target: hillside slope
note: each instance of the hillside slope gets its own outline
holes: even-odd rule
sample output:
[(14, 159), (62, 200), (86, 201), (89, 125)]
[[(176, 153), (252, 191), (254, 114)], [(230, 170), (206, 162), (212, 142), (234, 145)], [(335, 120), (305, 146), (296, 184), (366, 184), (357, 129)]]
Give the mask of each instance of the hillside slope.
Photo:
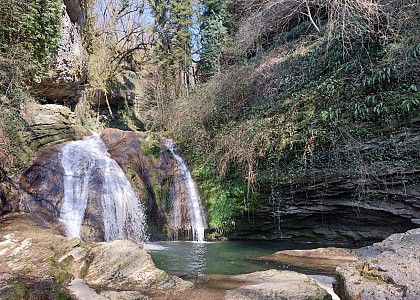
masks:
[(191, 96), (177, 101), (172, 107), (171, 114), (175, 116), (170, 125), (195, 164), (197, 180), (208, 207), (210, 223), (215, 230), (215, 235), (230, 231), (234, 237), (271, 239), (280, 238), (350, 240), (382, 239), (390, 234), (418, 226), (420, 217), (420, 191), (418, 187), (420, 170), (419, 108), (420, 100), (420, 57), (418, 1), (336, 1), (330, 5), (328, 1), (242, 1), (230, 6), (230, 11), (234, 15), (236, 28), (230, 35), (232, 44), (224, 54), (225, 62), (220, 73), (214, 76)]

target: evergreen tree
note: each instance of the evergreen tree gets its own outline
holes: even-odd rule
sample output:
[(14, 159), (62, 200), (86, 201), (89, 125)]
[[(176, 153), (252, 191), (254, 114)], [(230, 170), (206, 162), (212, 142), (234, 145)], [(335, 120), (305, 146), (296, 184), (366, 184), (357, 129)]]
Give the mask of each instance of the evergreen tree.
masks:
[(202, 16), (201, 35), (201, 41), (202, 47), (200, 55), (200, 61), (198, 65), (198, 75), (201, 81), (205, 81), (213, 75), (219, 73), (222, 65), (222, 55), (224, 46), (228, 40), (228, 29), (226, 24), (229, 16), (226, 0), (201, 0), (202, 5), (204, 8), (204, 12)]
[(161, 70), (161, 79), (164, 84), (164, 93), (168, 98), (172, 98), (187, 95), (191, 84), (190, 80), (191, 66), (192, 62), (191, 43), (192, 36), (191, 29), (194, 23), (194, 18), (197, 12), (193, 0), (152, 0), (150, 3), (155, 16), (156, 28), (158, 39), (156, 50), (157, 59)]

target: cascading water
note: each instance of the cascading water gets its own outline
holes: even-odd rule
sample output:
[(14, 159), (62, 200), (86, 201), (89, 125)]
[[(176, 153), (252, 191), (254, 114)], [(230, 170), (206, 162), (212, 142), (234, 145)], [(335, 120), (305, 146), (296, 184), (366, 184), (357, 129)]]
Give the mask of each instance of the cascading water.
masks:
[(80, 141), (70, 142), (63, 146), (61, 150), (61, 160), (64, 171), (64, 194), (60, 214), (60, 220), (65, 226), (67, 236), (75, 236), (80, 238), (80, 231), (84, 218), (86, 208), (90, 199), (90, 191), (94, 185), (101, 185), (100, 193), (92, 196), (100, 197), (101, 209), (104, 228), (104, 240), (108, 241), (120, 238), (140, 242), (146, 239), (145, 215), (141, 204), (120, 166), (110, 157), (106, 146), (101, 139), (99, 134), (95, 133), (92, 136)]
[[(186, 190), (188, 201), (188, 213), (190, 221), (190, 225), (193, 233), (193, 239), (196, 241), (203, 242), (204, 240), (205, 221), (204, 220), (200, 203), (200, 198), (196, 190), (194, 182), (188, 169), (183, 160), (180, 156), (175, 153), (174, 148), (173, 142), (170, 138), (166, 140), (166, 145), (172, 154), (181, 170), (184, 183)], [(176, 209), (174, 215), (176, 219), (180, 218), (179, 213)]]

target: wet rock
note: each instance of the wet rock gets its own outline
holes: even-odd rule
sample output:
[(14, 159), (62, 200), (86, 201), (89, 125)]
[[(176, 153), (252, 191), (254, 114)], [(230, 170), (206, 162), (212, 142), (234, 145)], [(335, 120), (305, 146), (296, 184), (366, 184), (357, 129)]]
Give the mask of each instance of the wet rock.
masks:
[[(182, 172), (172, 156), (166, 145), (166, 139), (156, 134), (136, 132), (129, 132), (116, 129), (106, 129), (101, 132), (101, 138), (107, 146), (112, 158), (115, 159), (124, 171), (139, 195), (145, 195), (148, 205), (151, 209), (150, 218), (148, 224), (149, 232), (152, 239), (160, 239), (170, 237), (175, 237), (178, 239), (189, 239), (191, 232), (189, 224), (188, 203), (188, 197)], [(167, 235), (162, 234), (164, 227)]]
[(271, 255), (260, 257), (260, 260), (276, 262), (277, 263), (296, 267), (320, 274), (334, 274), (336, 267), (343, 264), (354, 262), (356, 257), (351, 250), (342, 248), (328, 247), (330, 248), (320, 248), (308, 250), (285, 250), (277, 252)]
[(392, 235), (382, 242), (356, 250), (357, 258), (356, 262), (346, 266), (341, 266), (337, 268), (337, 272), (339, 279), (339, 283), (342, 288), (339, 292), (342, 299), (386, 299), (393, 300), (402, 299), (411, 300), (420, 299), (420, 255), (418, 250), (420, 249), (420, 229), (414, 229), (405, 233)]
[[(165, 147), (165, 139), (157, 135), (146, 133), (129, 132), (115, 129), (106, 129), (101, 132), (101, 137), (108, 149), (109, 154), (122, 168), (141, 202), (149, 208), (147, 217), (148, 232), (152, 239), (162, 239), (174, 236), (179, 232), (178, 238), (188, 237), (189, 229), (188, 198), (182, 172), (170, 153)], [(31, 114), (27, 117), (31, 124), (37, 124), (45, 129), (50, 139), (48, 144), (38, 143), (39, 139), (35, 139), (33, 143), (43, 144), (33, 158), (29, 167), (23, 171), (19, 180), (20, 186), (19, 195), (14, 197), (9, 193), (2, 198), (9, 199), (15, 199), (16, 210), (30, 212), (37, 215), (49, 223), (53, 227), (63, 232), (63, 228), (58, 221), (64, 193), (64, 172), (61, 161), (60, 150), (63, 145), (60, 141), (79, 138), (82, 133), (89, 134), (84, 130), (80, 129), (78, 125), (74, 125), (71, 112), (61, 106), (52, 105), (40, 106), (34, 105), (40, 112), (36, 115)], [(80, 233), (83, 241), (104, 241), (104, 223), (102, 217), (102, 193), (105, 183), (101, 169), (97, 168), (90, 178), (88, 200)], [(60, 130), (54, 127), (61, 117), (67, 122), (66, 129)], [(174, 219), (174, 206), (179, 208), (179, 212)]]
[(321, 288), (314, 279), (300, 273), (288, 271), (269, 270), (267, 271), (257, 272), (249, 274), (234, 276), (233, 278), (244, 283), (245, 285), (239, 288), (225, 292), (225, 299), (230, 300), (262, 299), (266, 300), (285, 299), (303, 300), (310, 299), (324, 299), (322, 300), (332, 299), (325, 289)]

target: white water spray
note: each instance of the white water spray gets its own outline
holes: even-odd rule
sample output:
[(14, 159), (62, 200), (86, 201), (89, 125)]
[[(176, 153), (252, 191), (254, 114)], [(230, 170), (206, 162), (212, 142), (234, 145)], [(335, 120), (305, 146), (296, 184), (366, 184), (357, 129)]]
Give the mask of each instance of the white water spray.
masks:
[[(100, 138), (99, 134), (95, 133), (90, 137), (80, 141), (71, 142), (63, 146), (61, 150), (61, 159), (64, 172), (64, 194), (60, 214), (60, 220), (65, 226), (67, 236), (75, 236), (80, 238), (80, 232), (89, 198), (90, 191), (93, 185), (101, 185), (101, 195), (93, 195), (100, 198), (102, 216), (104, 225), (104, 237), (106, 241), (117, 239), (128, 239), (140, 242), (146, 239), (145, 218), (142, 206), (120, 166), (110, 157), (106, 146)], [(96, 182), (92, 182), (95, 177)]]
[(181, 170), (183, 179), (185, 186), (187, 194), (188, 200), (188, 212), (193, 234), (193, 238), (195, 241), (204, 242), (204, 236), (205, 224), (200, 205), (200, 198), (196, 190), (194, 182), (188, 169), (183, 160), (180, 156), (175, 153), (174, 148), (173, 142), (170, 138), (166, 140), (166, 145), (172, 154)]

